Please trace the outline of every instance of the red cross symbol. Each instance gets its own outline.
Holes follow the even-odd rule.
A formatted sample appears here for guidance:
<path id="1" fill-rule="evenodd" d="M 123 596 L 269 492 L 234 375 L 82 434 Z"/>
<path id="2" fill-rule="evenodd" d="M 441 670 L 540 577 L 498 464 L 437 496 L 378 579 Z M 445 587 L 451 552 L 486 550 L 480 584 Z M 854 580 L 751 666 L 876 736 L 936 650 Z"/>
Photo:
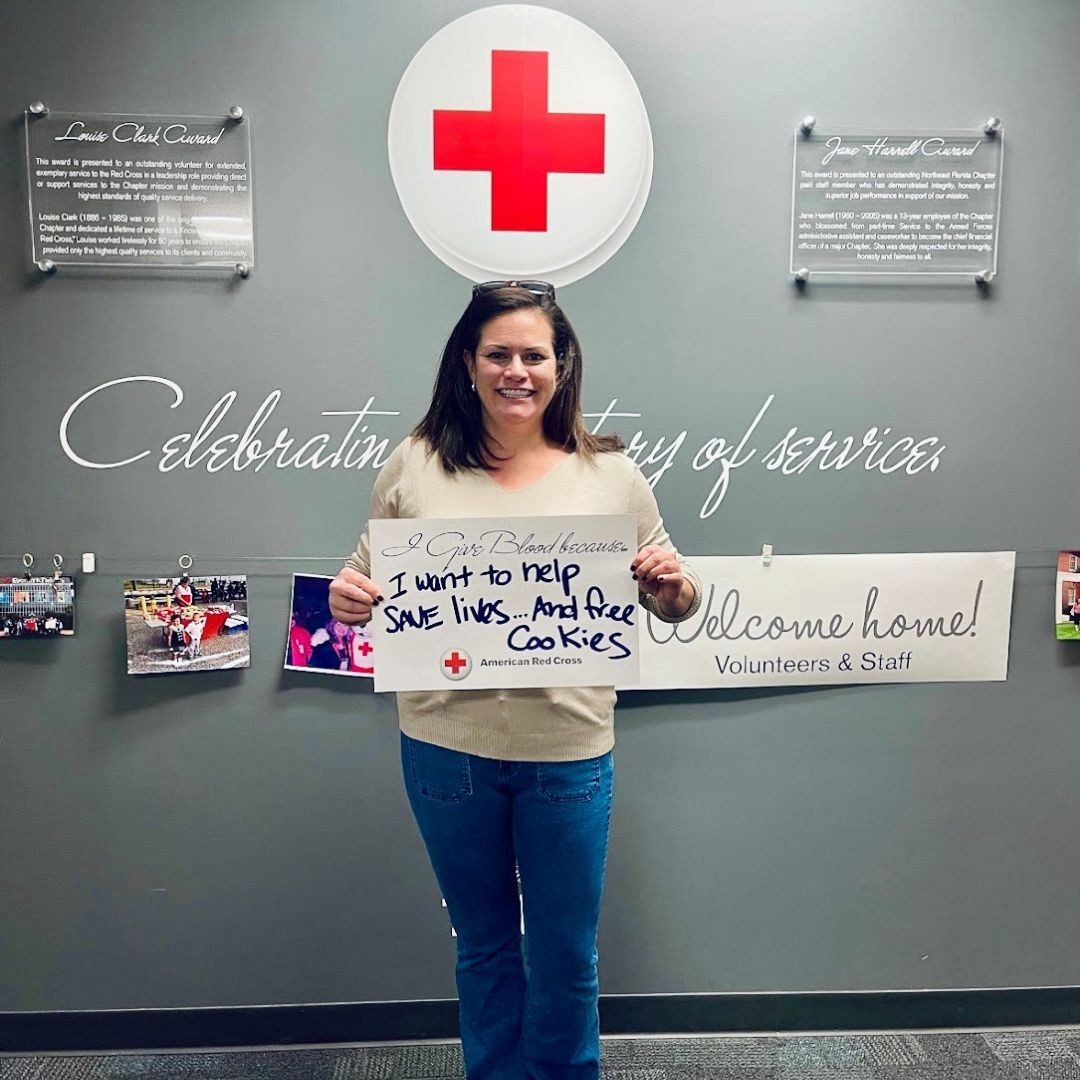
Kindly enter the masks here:
<path id="1" fill-rule="evenodd" d="M 366 657 L 373 651 L 373 647 L 366 641 L 363 641 L 360 646 L 360 651 L 362 655 Z"/>
<path id="2" fill-rule="evenodd" d="M 434 169 L 441 170 L 487 171 L 491 174 L 491 230 L 496 231 L 546 231 L 548 173 L 604 173 L 605 114 L 548 113 L 548 52 L 492 50 L 492 110 L 434 110 Z"/>
<path id="3" fill-rule="evenodd" d="M 457 676 L 462 668 L 468 666 L 468 659 L 461 657 L 455 650 L 448 659 L 444 661 L 444 666 L 451 669 L 453 675 Z"/>

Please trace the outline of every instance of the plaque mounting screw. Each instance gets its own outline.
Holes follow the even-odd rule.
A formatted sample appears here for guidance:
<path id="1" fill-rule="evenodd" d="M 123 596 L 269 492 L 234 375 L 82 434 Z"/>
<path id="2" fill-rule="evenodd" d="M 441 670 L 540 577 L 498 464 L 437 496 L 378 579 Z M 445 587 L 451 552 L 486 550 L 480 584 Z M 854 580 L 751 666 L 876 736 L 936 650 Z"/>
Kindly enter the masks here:
<path id="1" fill-rule="evenodd" d="M 805 136 L 810 135 L 816 124 L 816 118 L 812 115 L 807 115 L 800 121 L 800 132 Z"/>
<path id="2" fill-rule="evenodd" d="M 1002 126 L 1002 120 L 998 117 L 992 116 L 983 124 L 983 130 L 987 135 L 992 137 L 998 134 Z"/>
<path id="3" fill-rule="evenodd" d="M 235 263 L 234 271 L 237 276 L 244 279 L 248 278 L 250 273 L 250 267 L 247 263 L 241 262 Z"/>
<path id="4" fill-rule="evenodd" d="M 55 273 L 57 268 L 55 263 L 50 259 L 43 259 L 37 262 L 38 269 L 43 274 L 49 275 Z"/>
<path id="5" fill-rule="evenodd" d="M 994 272 L 990 269 L 984 269 L 975 275 L 975 280 L 978 285 L 985 286 L 990 284 L 994 276 Z"/>
<path id="6" fill-rule="evenodd" d="M 244 117 L 244 109 L 239 105 L 234 104 L 228 108 L 228 115 L 230 119 L 236 122 L 241 122 Z"/>
<path id="7" fill-rule="evenodd" d="M 802 267 L 795 272 L 794 277 L 796 282 L 800 284 L 804 284 L 809 281 L 811 271 L 806 267 Z"/>
<path id="8" fill-rule="evenodd" d="M 31 114 L 38 117 L 47 115 L 49 111 L 48 107 L 41 101 L 35 101 L 30 103 L 28 109 Z"/>

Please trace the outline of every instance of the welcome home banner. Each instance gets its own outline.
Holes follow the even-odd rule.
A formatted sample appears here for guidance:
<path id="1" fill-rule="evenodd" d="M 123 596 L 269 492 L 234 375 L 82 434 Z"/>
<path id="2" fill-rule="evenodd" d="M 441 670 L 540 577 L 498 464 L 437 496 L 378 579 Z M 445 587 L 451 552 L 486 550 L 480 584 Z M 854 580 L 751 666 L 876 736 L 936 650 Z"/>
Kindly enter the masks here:
<path id="1" fill-rule="evenodd" d="M 929 554 L 794 555 L 774 557 L 767 566 L 761 557 L 694 557 L 689 560 L 701 579 L 703 590 L 701 609 L 689 621 L 668 625 L 649 616 L 641 621 L 641 689 L 662 689 L 825 684 L 1005 680 L 1007 672 L 1015 552 L 962 552 Z"/>

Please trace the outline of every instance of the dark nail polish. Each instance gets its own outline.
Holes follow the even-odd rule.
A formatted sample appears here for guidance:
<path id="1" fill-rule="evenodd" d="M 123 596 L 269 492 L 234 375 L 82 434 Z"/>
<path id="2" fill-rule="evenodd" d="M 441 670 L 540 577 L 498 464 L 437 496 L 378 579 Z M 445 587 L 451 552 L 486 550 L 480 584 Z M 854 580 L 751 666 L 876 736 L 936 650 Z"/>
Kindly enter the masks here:
<path id="1" fill-rule="evenodd" d="M 384 596 L 380 594 L 376 597 L 376 602 L 380 602 L 384 600 Z"/>
<path id="2" fill-rule="evenodd" d="M 636 573 L 632 573 L 632 577 L 634 580 L 638 580 L 638 576 Z"/>

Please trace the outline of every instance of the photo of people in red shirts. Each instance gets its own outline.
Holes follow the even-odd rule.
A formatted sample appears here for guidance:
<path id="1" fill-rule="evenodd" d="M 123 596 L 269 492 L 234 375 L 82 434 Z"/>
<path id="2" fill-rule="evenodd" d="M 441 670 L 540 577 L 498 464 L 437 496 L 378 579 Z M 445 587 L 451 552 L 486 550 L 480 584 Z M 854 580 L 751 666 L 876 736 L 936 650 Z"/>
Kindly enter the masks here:
<path id="1" fill-rule="evenodd" d="M 37 639 L 71 637 L 74 633 L 75 584 L 73 578 L 58 574 L 49 576 L 0 576 L 0 639 Z"/>
<path id="2" fill-rule="evenodd" d="M 292 600 L 284 661 L 284 669 L 316 673 L 368 677 L 374 677 L 374 646 L 368 627 L 348 626 L 330 615 L 328 590 L 332 577 L 296 574 L 293 578 Z"/>

